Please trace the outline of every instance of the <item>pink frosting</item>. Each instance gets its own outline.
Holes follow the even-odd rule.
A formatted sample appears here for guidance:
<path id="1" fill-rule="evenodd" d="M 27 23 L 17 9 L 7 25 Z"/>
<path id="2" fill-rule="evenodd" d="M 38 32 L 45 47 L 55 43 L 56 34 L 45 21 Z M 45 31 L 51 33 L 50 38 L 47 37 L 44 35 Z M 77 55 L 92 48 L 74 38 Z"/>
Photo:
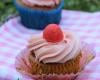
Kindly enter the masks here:
<path id="1" fill-rule="evenodd" d="M 60 2 L 60 0 L 22 0 L 23 3 L 30 6 L 36 6 L 34 5 L 42 6 L 46 6 L 50 7 L 58 5 Z"/>
<path id="2" fill-rule="evenodd" d="M 36 58 L 38 61 L 43 61 L 45 63 L 64 63 L 69 60 L 75 58 L 80 52 L 80 40 L 71 32 L 64 32 L 64 36 L 65 36 L 63 41 L 62 41 L 58 43 L 50 43 L 43 39 L 42 36 L 43 35 L 37 35 L 32 38 L 32 40 L 29 45 L 29 49 L 30 51 L 34 51 Z"/>

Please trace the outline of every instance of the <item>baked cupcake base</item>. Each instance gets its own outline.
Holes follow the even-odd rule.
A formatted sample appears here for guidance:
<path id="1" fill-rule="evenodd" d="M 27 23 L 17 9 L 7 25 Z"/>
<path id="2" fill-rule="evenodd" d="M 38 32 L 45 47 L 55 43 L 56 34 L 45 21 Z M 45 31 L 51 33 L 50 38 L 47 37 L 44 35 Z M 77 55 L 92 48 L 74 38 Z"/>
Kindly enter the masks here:
<path id="1" fill-rule="evenodd" d="M 29 62 L 31 63 L 32 69 L 32 73 L 34 74 L 38 74 L 36 75 L 41 74 L 39 75 L 43 74 L 47 74 L 45 75 L 52 74 L 62 74 L 60 73 L 65 74 L 76 73 L 80 71 L 80 60 L 82 56 L 81 53 L 74 59 L 70 60 L 65 63 L 51 63 L 45 64 L 41 62 L 36 61 L 34 56 L 31 54 L 29 58 Z"/>

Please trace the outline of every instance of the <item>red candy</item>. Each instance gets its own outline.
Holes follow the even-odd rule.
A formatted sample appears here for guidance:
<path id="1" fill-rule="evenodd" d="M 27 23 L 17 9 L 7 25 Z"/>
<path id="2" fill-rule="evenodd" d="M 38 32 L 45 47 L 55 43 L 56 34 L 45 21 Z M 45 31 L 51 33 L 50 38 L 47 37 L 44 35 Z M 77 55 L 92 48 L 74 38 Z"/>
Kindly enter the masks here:
<path id="1" fill-rule="evenodd" d="M 44 29 L 43 33 L 43 37 L 47 42 L 51 42 L 54 43 L 62 41 L 64 36 L 63 37 L 63 33 L 59 26 L 56 24 L 50 24 Z"/>

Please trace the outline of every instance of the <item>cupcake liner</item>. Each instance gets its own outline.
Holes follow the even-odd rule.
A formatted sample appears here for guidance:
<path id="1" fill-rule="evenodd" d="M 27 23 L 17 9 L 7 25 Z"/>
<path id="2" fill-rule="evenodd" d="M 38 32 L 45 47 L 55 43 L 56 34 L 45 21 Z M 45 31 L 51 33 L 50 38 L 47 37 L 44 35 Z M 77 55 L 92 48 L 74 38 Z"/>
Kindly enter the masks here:
<path id="1" fill-rule="evenodd" d="M 81 59 L 80 61 L 80 65 L 83 69 L 96 55 L 96 54 L 93 48 L 93 45 L 91 44 L 89 44 L 82 42 L 83 44 L 82 43 L 82 48 L 81 49 L 83 54 Z"/>
<path id="2" fill-rule="evenodd" d="M 23 73 L 22 77 L 23 75 L 24 78 L 22 79 L 27 80 L 75 80 L 80 73 L 79 72 L 75 74 L 73 74 L 73 73 L 69 75 L 69 74 L 64 75 L 60 74 L 62 75 L 53 74 L 45 75 L 46 74 L 40 75 L 36 75 L 38 76 L 34 75 L 36 76 L 32 75 L 31 75 Z"/>
<path id="3" fill-rule="evenodd" d="M 22 5 L 17 2 L 17 0 L 13 0 L 17 10 L 18 10 L 18 11 L 20 15 L 22 24 L 26 27 L 28 28 L 35 29 L 44 29 L 46 25 L 47 26 L 49 24 L 53 23 L 58 24 L 59 24 L 59 23 L 61 19 L 61 15 L 62 9 L 64 2 L 64 0 L 61 0 L 61 2 L 58 7 L 51 10 L 42 10 L 32 9 Z"/>
<path id="4" fill-rule="evenodd" d="M 74 73 L 68 74 L 59 74 L 61 75 L 55 74 L 48 74 L 50 75 L 43 74 L 41 75 L 37 74 L 39 75 L 34 75 L 31 70 L 32 70 L 32 67 L 30 62 L 29 59 L 30 54 L 28 50 L 27 49 L 23 50 L 21 54 L 18 55 L 16 59 L 15 66 L 17 71 L 20 72 L 24 79 L 25 80 L 76 80 L 74 79 L 78 77 L 77 76 L 83 72 L 83 70 L 88 63 L 95 57 L 95 53 L 92 47 L 92 45 L 89 45 L 85 43 L 84 44 L 83 42 L 81 51 L 82 53 L 82 57 L 80 61 L 80 68 L 79 73 L 78 71 L 75 75 Z"/>

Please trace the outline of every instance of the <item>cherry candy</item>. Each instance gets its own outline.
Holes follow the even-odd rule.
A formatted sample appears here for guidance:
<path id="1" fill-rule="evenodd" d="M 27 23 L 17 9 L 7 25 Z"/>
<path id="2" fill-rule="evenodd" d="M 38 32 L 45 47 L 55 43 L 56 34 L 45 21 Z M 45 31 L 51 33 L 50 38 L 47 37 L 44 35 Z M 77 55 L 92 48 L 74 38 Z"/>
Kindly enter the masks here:
<path id="1" fill-rule="evenodd" d="M 50 24 L 44 29 L 43 34 L 43 38 L 48 42 L 50 42 L 54 43 L 62 41 L 64 36 L 63 37 L 63 33 L 60 27 L 58 26 L 60 25 L 54 24 Z"/>

